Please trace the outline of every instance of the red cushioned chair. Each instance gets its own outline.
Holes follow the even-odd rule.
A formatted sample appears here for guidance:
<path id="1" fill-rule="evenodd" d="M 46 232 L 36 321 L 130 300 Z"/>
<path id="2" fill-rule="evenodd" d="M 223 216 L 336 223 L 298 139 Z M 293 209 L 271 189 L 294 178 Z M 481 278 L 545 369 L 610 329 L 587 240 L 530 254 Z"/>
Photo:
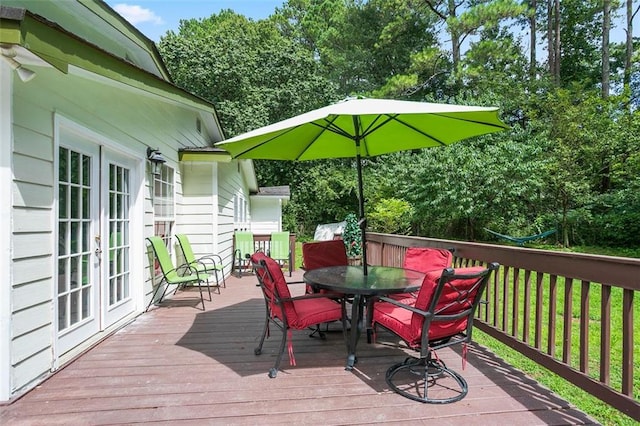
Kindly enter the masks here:
<path id="1" fill-rule="evenodd" d="M 496 263 L 492 263 L 488 267 L 452 268 L 427 273 L 414 303 L 405 303 L 386 297 L 380 297 L 373 310 L 373 330 L 379 325 L 397 335 L 411 348 L 419 352 L 419 357 L 410 357 L 390 367 L 386 373 L 386 381 L 394 391 L 412 400 L 431 403 L 447 403 L 460 400 L 467 394 L 468 388 L 466 381 L 457 373 L 446 366 L 435 354 L 435 350 L 458 344 L 465 344 L 471 340 L 474 315 L 491 273 L 500 266 Z M 430 391 L 436 395 L 429 395 Z M 463 348 L 463 357 L 466 352 Z"/>
<path id="2" fill-rule="evenodd" d="M 336 240 L 319 241 L 306 243 L 302 244 L 303 268 L 307 271 L 325 267 L 338 266 L 344 266 L 348 265 L 348 261 L 344 240 L 338 239 Z M 307 285 L 307 292 L 312 293 L 316 291 Z M 338 294 L 333 295 L 337 297 L 341 297 L 344 295 Z M 320 292 L 326 293 L 325 289 Z"/>
<path id="3" fill-rule="evenodd" d="M 433 271 L 441 271 L 446 268 L 452 267 L 453 257 L 453 249 L 445 249 L 425 247 L 410 247 L 406 249 L 402 268 L 414 270 L 425 273 Z M 418 295 L 416 291 L 411 293 L 404 293 L 389 295 L 390 298 L 408 303 Z"/>
<path id="4" fill-rule="evenodd" d="M 259 343 L 254 352 L 257 356 L 261 354 L 264 341 L 269 333 L 269 324 L 272 323 L 282 331 L 282 337 L 279 351 L 273 368 L 269 369 L 269 377 L 274 378 L 276 377 L 285 348 L 285 345 L 288 341 L 288 351 L 291 365 L 296 365 L 293 350 L 291 330 L 301 330 L 316 326 L 323 323 L 342 320 L 344 330 L 345 325 L 346 311 L 344 305 L 321 294 L 307 294 L 295 297 L 291 296 L 288 285 L 293 283 L 287 283 L 281 268 L 277 262 L 261 252 L 257 252 L 250 257 L 264 296 L 266 308 L 266 315 L 264 329 Z"/>
<path id="5" fill-rule="evenodd" d="M 406 249 L 402 268 L 416 270 L 425 273 L 437 270 L 439 271 L 452 266 L 453 256 L 453 249 L 445 249 L 425 247 L 410 247 Z"/>
<path id="6" fill-rule="evenodd" d="M 320 241 L 304 243 L 302 246 L 303 266 L 305 270 L 312 270 L 324 267 L 348 265 L 348 261 L 344 240 L 338 239 L 336 240 Z"/>

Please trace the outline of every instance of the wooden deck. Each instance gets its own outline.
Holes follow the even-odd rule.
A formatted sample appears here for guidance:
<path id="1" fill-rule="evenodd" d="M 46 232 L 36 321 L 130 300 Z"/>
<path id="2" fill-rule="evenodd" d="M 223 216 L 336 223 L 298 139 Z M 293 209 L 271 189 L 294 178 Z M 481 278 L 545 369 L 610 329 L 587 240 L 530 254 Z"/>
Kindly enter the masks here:
<path id="1" fill-rule="evenodd" d="M 13 404 L 0 407 L 0 425 L 88 425 L 150 423 L 181 424 L 384 424 L 401 423 L 450 425 L 522 424 L 594 424 L 593 420 L 480 346 L 470 346 L 466 368 L 462 371 L 460 353 L 450 349 L 440 351 L 438 355 L 463 374 L 469 385 L 469 393 L 463 400 L 453 404 L 433 405 L 410 401 L 390 391 L 384 380 L 384 373 L 391 364 L 404 359 L 406 353 L 392 346 L 392 335 L 378 335 L 378 343 L 369 345 L 361 339 L 355 371 L 344 371 L 346 355 L 341 331 L 329 331 L 326 341 L 310 337 L 304 332 L 294 332 L 294 348 L 297 366 L 291 367 L 286 356 L 276 379 L 267 378 L 267 372 L 273 364 L 279 341 L 277 329 L 265 343 L 262 356 L 253 354 L 263 324 L 264 304 L 254 277 L 232 278 L 219 294 L 214 294 L 205 312 L 195 308 L 197 291 L 179 292 L 176 298 L 149 312 L 108 338 Z"/>

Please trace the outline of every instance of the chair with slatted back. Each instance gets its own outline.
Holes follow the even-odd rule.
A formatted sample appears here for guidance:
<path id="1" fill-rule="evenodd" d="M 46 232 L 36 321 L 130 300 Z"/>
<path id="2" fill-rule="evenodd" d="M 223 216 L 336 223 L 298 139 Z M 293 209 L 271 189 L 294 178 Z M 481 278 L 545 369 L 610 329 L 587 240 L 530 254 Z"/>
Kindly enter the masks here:
<path id="1" fill-rule="evenodd" d="M 427 273 L 416 298 L 412 304 L 381 296 L 373 308 L 373 327 L 381 326 L 398 336 L 412 349 L 418 352 L 418 357 L 408 357 L 403 361 L 393 365 L 386 371 L 386 380 L 391 389 L 409 399 L 427 403 L 450 403 L 464 398 L 468 391 L 468 384 L 461 375 L 448 367 L 434 352 L 437 350 L 459 344 L 463 345 L 463 367 L 466 354 L 466 344 L 471 341 L 474 315 L 490 276 L 500 266 L 496 263 L 492 263 L 488 267 L 452 268 Z"/>
<path id="2" fill-rule="evenodd" d="M 282 266 L 287 266 L 289 270 L 289 277 L 293 276 L 292 275 L 293 263 L 291 246 L 290 241 L 290 233 L 286 231 L 280 232 L 272 232 L 270 235 L 269 249 L 268 250 L 267 255 L 278 262 Z"/>
<path id="3" fill-rule="evenodd" d="M 292 330 L 303 330 L 325 322 L 342 321 L 344 331 L 346 312 L 344 305 L 321 294 L 305 294 L 300 296 L 292 297 L 288 286 L 296 284 L 302 284 L 302 282 L 286 282 L 282 270 L 276 261 L 272 259 L 262 252 L 256 252 L 250 258 L 263 293 L 266 309 L 264 328 L 258 345 L 253 352 L 257 355 L 261 354 L 265 338 L 269 336 L 269 325 L 272 324 L 282 331 L 281 343 L 276 358 L 274 367 L 270 369 L 268 374 L 270 378 L 276 378 L 286 346 L 288 350 L 291 365 L 296 365 L 293 349 L 292 336 Z"/>
<path id="4" fill-rule="evenodd" d="M 181 251 L 185 263 L 195 268 L 198 272 L 202 272 L 214 275 L 219 293 L 220 289 L 220 281 L 219 274 L 221 275 L 223 285 L 226 289 L 226 278 L 225 280 L 223 265 L 221 256 L 213 253 L 208 255 L 197 258 L 194 253 L 189 238 L 184 234 L 176 234 L 177 244 Z"/>
<path id="5" fill-rule="evenodd" d="M 176 286 L 176 291 L 182 287 L 193 285 L 197 285 L 200 292 L 200 299 L 202 303 L 202 309 L 205 310 L 204 299 L 202 289 L 202 284 L 207 285 L 209 292 L 209 300 L 211 300 L 211 293 L 208 284 L 209 275 L 207 273 L 199 272 L 194 268 L 188 265 L 182 265 L 176 268 L 164 242 L 160 237 L 154 236 L 145 239 L 149 242 L 148 247 L 153 253 L 159 265 L 162 276 L 161 281 L 157 286 L 149 303 L 145 311 L 146 312 L 154 302 L 158 293 L 160 288 L 164 288 L 161 297 L 157 300 L 157 304 L 161 303 L 164 298 L 169 287 Z M 152 263 L 151 274 L 155 273 L 155 268 Z"/>
<path id="6" fill-rule="evenodd" d="M 236 231 L 234 234 L 234 256 L 233 261 L 234 265 L 233 268 L 236 272 L 238 277 L 241 277 L 243 268 L 247 272 L 251 272 L 251 266 L 250 257 L 255 252 L 254 239 L 253 233 L 248 231 Z"/>

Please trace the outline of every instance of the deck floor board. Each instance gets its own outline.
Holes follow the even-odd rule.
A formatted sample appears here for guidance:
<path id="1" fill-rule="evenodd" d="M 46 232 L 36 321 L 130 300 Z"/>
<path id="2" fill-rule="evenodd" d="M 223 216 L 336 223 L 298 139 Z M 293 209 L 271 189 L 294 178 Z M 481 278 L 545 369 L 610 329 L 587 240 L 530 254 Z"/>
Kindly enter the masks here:
<path id="1" fill-rule="evenodd" d="M 285 355 L 277 379 L 268 379 L 267 372 L 273 365 L 279 343 L 279 330 L 272 330 L 260 356 L 253 355 L 264 322 L 264 302 L 252 276 L 240 278 L 231 277 L 219 295 L 214 293 L 204 312 L 195 308 L 191 291 L 177 293 L 176 299 L 151 310 L 106 339 L 13 403 L 0 407 L 0 425 L 57 425 L 175 424 L 186 425 L 217 424 L 397 424 L 401 423 L 451 425 L 522 424 L 593 424 L 592 419 L 478 345 L 470 345 L 466 367 L 463 371 L 459 349 L 441 350 L 439 355 L 448 365 L 462 373 L 469 385 L 469 394 L 457 403 L 442 405 L 421 404 L 404 398 L 390 391 L 384 379 L 386 368 L 406 357 L 407 351 L 398 348 L 392 335 L 381 332 L 376 343 L 368 344 L 362 338 L 358 348 L 358 362 L 352 373 L 344 370 L 346 355 L 343 337 L 338 325 L 332 325 L 326 339 L 310 338 L 306 332 L 294 332 L 293 345 L 297 366 L 290 366 Z"/>

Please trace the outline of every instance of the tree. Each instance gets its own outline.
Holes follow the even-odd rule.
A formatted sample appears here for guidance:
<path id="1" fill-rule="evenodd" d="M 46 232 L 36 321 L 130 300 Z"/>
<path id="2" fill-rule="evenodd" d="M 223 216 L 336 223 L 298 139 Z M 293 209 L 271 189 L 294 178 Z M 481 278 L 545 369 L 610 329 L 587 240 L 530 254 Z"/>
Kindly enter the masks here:
<path id="1" fill-rule="evenodd" d="M 404 74 L 411 63 L 411 55 L 421 50 L 426 46 L 437 46 L 437 37 L 433 30 L 432 15 L 426 15 L 414 7 L 413 0 L 289 0 L 278 11 L 278 22 L 284 33 L 298 39 L 311 50 L 320 63 L 328 78 L 338 84 L 340 93 L 344 96 L 369 93 L 384 84 L 386 80 L 396 75 Z"/>
<path id="2" fill-rule="evenodd" d="M 603 15 L 602 38 L 602 66 L 601 89 L 602 97 L 606 99 L 609 95 L 610 87 L 610 79 L 609 72 L 610 74 L 609 53 L 609 41 L 611 25 L 611 0 L 603 0 Z"/>
<path id="3" fill-rule="evenodd" d="M 451 0 L 423 0 L 424 4 L 446 25 L 446 30 L 451 38 L 451 54 L 454 73 L 458 70 L 462 55 L 461 51 L 463 42 L 470 36 L 475 34 L 485 26 L 496 26 L 502 21 L 523 16 L 527 13 L 528 8 L 513 0 L 489 0 L 481 1 L 463 0 L 459 1 Z"/>
<path id="4" fill-rule="evenodd" d="M 169 32 L 159 42 L 159 49 L 176 84 L 214 103 L 226 134 L 230 136 L 281 120 L 325 104 L 336 97 L 333 84 L 322 76 L 317 63 L 307 49 L 280 34 L 274 22 L 269 20 L 253 21 L 228 10 L 204 19 L 181 20 L 178 33 Z"/>

